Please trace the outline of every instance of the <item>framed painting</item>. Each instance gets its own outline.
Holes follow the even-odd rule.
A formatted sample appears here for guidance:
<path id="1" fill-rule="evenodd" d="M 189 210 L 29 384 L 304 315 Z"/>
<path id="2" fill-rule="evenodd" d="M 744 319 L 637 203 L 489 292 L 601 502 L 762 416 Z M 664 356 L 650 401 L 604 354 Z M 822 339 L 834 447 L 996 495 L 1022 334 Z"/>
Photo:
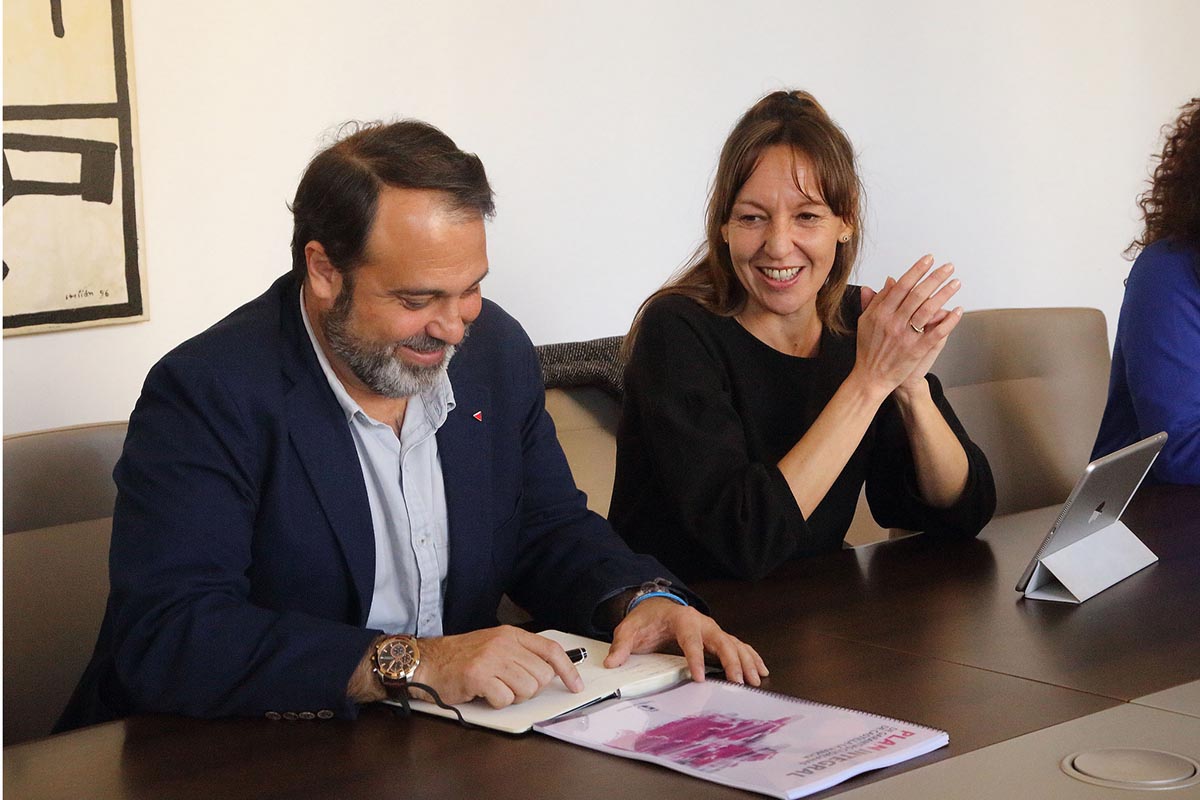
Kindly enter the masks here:
<path id="1" fill-rule="evenodd" d="M 141 212 L 128 0 L 4 0 L 3 213 L 3 331 L 7 335 L 147 320 Z"/>

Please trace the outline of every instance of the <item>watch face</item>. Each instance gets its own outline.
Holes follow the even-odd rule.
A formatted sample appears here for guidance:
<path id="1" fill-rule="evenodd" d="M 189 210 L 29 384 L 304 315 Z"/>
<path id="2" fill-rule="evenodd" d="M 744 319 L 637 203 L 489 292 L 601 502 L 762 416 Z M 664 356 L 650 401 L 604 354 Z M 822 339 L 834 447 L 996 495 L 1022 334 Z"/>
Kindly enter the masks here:
<path id="1" fill-rule="evenodd" d="M 381 676 L 386 680 L 409 680 L 419 663 L 415 646 L 409 638 L 392 638 L 386 640 L 379 645 L 376 654 L 377 667 Z"/>

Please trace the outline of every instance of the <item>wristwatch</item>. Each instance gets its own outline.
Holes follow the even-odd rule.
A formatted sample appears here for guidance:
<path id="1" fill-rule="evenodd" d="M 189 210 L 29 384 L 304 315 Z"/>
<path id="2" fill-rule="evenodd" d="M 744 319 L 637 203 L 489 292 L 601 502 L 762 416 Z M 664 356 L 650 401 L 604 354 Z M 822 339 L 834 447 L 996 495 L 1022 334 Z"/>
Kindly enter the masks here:
<path id="1" fill-rule="evenodd" d="M 372 656 L 373 671 L 379 679 L 390 699 L 407 699 L 408 684 L 420 663 L 420 653 L 415 637 L 408 635 L 392 635 L 379 640 Z"/>

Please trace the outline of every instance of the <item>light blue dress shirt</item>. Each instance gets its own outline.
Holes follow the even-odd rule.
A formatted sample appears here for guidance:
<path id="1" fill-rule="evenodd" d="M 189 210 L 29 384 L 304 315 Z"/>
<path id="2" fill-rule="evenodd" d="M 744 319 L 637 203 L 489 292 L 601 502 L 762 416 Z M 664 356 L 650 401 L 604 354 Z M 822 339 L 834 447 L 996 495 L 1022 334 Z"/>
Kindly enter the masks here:
<path id="1" fill-rule="evenodd" d="M 345 415 L 358 454 L 369 501 L 375 540 L 375 582 L 367 626 L 389 633 L 408 633 L 423 637 L 441 636 L 443 600 L 449 553 L 447 506 L 436 434 L 455 405 L 452 388 L 445 370 L 433 387 L 409 399 L 398 439 L 391 425 L 373 419 L 352 399 L 333 370 L 314 333 L 300 291 L 301 316 L 321 368 Z"/>

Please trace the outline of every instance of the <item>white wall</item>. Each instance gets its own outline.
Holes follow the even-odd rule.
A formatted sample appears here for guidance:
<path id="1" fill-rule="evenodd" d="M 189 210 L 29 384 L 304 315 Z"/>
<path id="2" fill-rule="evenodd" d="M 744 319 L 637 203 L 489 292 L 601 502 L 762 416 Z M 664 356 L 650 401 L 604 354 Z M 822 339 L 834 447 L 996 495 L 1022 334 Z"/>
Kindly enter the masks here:
<path id="1" fill-rule="evenodd" d="M 498 194 L 499 215 L 489 230 L 492 271 L 484 291 L 522 319 L 536 343 L 623 333 L 637 304 L 678 266 L 699 240 L 704 197 L 721 142 L 738 115 L 765 91 L 792 85 L 813 91 L 847 130 L 860 152 L 869 205 L 868 241 L 860 279 L 875 285 L 929 251 L 958 265 L 966 308 L 1059 305 L 1099 306 L 1114 327 L 1127 265 L 1120 253 L 1137 230 L 1135 197 L 1143 185 L 1162 125 L 1200 88 L 1200 4 L 1190 0 L 1106 4 L 1063 0 L 864 2 L 552 2 L 473 0 L 434 3 L 307 0 L 207 0 L 203 3 L 132 3 L 151 322 L 4 339 L 4 432 L 127 417 L 148 368 L 167 350 L 257 294 L 288 266 L 289 199 L 306 161 L 339 120 L 413 115 L 433 122 L 484 159 Z"/>

